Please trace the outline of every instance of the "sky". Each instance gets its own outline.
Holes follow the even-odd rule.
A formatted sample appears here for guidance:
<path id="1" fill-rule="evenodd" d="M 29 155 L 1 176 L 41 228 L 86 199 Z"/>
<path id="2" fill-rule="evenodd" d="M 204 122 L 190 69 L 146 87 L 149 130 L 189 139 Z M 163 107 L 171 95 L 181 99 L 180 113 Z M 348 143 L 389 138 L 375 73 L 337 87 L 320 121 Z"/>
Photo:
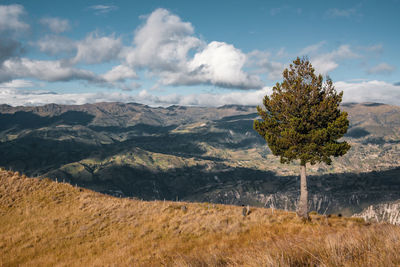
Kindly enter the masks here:
<path id="1" fill-rule="evenodd" d="M 400 0 L 374 1 L 257 1 L 253 0 L 187 1 L 116 1 L 78 0 L 60 1 L 56 0 L 12 1 L 0 0 L 0 104 L 19 105 L 41 105 L 50 103 L 67 104 L 79 104 L 109 101 L 134 102 L 155 106 L 184 105 L 215 106 L 230 104 L 258 105 L 275 84 L 282 81 L 282 72 L 297 57 L 307 57 L 317 72 L 332 79 L 338 92 L 344 91 L 343 102 L 375 102 L 400 105 L 400 33 Z"/>

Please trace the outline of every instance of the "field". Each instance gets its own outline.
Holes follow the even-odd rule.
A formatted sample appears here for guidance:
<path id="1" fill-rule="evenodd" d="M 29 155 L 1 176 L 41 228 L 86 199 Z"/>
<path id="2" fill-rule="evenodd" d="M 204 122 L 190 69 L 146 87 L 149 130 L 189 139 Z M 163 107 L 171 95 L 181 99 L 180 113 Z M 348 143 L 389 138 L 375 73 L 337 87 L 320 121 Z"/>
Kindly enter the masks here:
<path id="1" fill-rule="evenodd" d="M 362 219 L 312 214 L 310 222 L 303 222 L 292 212 L 250 207 L 250 214 L 243 216 L 243 207 L 202 203 L 196 203 L 153 201 L 149 202 L 133 199 L 112 197 L 67 184 L 54 182 L 48 179 L 27 178 L 16 173 L 4 170 L 0 172 L 0 266 L 7 266 L 143 266 L 343 266 L 398 266 L 400 262 L 400 227 L 387 224 L 366 223 Z"/>

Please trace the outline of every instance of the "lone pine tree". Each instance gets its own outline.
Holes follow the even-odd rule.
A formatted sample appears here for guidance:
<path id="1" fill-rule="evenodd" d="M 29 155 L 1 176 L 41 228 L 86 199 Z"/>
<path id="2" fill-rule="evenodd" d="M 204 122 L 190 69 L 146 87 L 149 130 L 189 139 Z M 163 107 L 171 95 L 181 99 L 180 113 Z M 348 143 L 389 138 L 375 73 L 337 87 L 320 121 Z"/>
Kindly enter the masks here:
<path id="1" fill-rule="evenodd" d="M 342 100 L 343 92 L 337 93 L 331 81 L 328 77 L 324 83 L 323 75 L 316 75 L 314 69 L 308 60 L 297 58 L 289 68 L 283 71 L 283 82 L 276 84 L 273 88 L 273 92 L 271 96 L 266 95 L 263 100 L 265 110 L 258 106 L 257 110 L 261 120 L 254 120 L 254 128 L 266 141 L 273 154 L 280 157 L 281 163 L 289 163 L 295 160 L 300 160 L 300 198 L 297 210 L 298 217 L 308 218 L 308 195 L 306 173 L 307 162 L 313 165 L 318 162 L 324 162 L 329 165 L 332 161 L 331 156 L 337 157 L 343 155 L 349 150 L 350 146 L 347 142 L 337 142 L 347 131 L 349 123 L 346 112 L 340 111 L 339 106 Z"/>

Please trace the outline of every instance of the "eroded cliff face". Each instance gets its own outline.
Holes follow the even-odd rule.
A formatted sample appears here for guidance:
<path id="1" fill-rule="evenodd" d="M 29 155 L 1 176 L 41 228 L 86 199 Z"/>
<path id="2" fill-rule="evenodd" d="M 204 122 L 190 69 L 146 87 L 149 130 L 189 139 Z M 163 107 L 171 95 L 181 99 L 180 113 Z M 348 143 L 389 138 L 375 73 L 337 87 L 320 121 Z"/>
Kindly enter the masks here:
<path id="1" fill-rule="evenodd" d="M 309 210 L 317 212 L 321 214 L 336 214 L 340 213 L 346 216 L 350 216 L 355 213 L 359 213 L 368 206 L 400 199 L 400 167 L 389 171 L 356 174 L 339 174 L 323 175 L 319 176 L 315 175 L 308 177 L 309 199 Z M 235 177 L 239 171 L 235 170 L 228 174 L 230 181 L 223 181 L 224 177 L 220 176 L 218 184 L 209 182 L 207 188 L 198 188 L 196 194 L 187 195 L 185 199 L 193 201 L 211 202 L 228 204 L 243 205 L 247 204 L 264 207 L 294 211 L 296 208 L 299 195 L 299 178 L 296 176 L 275 176 L 271 173 L 263 176 L 255 172 L 248 173 L 251 178 L 246 179 Z M 235 178 L 238 180 L 232 182 Z"/>
<path id="2" fill-rule="evenodd" d="M 395 201 L 387 203 L 383 203 L 369 206 L 361 212 L 359 213 L 354 214 L 353 217 L 359 217 L 363 218 L 368 221 L 381 222 L 388 222 L 392 224 L 399 225 L 400 225 L 400 200 Z"/>

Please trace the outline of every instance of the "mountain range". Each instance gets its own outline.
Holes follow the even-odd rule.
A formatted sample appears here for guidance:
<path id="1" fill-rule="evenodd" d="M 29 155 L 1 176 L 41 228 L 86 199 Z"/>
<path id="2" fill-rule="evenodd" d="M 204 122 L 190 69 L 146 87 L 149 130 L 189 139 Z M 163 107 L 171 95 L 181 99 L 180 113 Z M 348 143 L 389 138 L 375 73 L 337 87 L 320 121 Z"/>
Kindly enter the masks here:
<path id="1" fill-rule="evenodd" d="M 111 195 L 149 200 L 160 199 L 194 201 L 241 205 L 263 206 L 289 210 L 295 209 L 299 192 L 298 163 L 281 165 L 277 157 L 272 155 L 265 142 L 252 128 L 253 122 L 258 117 L 254 106 L 227 105 L 220 107 L 186 107 L 182 106 L 152 107 L 135 103 L 98 103 L 75 106 L 50 104 L 44 106 L 24 107 L 0 106 L 0 166 L 32 176 L 47 177 L 59 181 L 64 181 Z M 340 107 L 349 113 L 350 128 L 344 138 L 353 146 L 345 156 L 335 159 L 332 165 L 317 164 L 308 167 L 310 208 L 320 213 L 341 213 L 345 215 L 360 213 L 365 209 L 392 202 L 400 199 L 400 107 L 376 103 L 345 103 Z"/>

